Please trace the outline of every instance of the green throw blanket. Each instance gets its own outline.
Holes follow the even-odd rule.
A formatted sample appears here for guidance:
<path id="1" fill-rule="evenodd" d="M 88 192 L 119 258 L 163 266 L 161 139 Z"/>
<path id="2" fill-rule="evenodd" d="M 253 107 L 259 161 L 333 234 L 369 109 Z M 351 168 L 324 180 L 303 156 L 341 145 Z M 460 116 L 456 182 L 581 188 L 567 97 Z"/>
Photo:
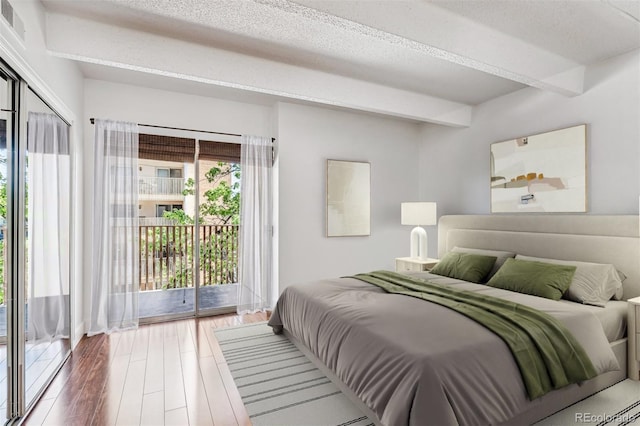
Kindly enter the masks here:
<path id="1" fill-rule="evenodd" d="M 538 398 L 552 390 L 589 379 L 596 376 L 596 371 L 584 350 L 572 335 L 559 321 L 547 314 L 532 308 L 506 300 L 440 285 L 435 283 L 388 271 L 375 271 L 370 273 L 356 275 L 352 277 L 380 287 L 389 293 L 401 294 L 426 300 L 454 310 L 476 321 L 499 336 L 509 347 L 517 363 L 530 399 Z"/>

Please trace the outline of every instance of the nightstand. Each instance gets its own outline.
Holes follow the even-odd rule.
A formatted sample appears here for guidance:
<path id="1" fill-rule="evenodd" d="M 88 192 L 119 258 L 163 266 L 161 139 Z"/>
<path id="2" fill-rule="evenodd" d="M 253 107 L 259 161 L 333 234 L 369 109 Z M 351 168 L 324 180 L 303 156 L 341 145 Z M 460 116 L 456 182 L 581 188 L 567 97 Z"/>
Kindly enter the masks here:
<path id="1" fill-rule="evenodd" d="M 429 271 L 438 263 L 438 259 L 427 258 L 426 260 L 422 260 L 417 258 L 405 257 L 401 258 L 395 258 L 395 268 L 396 272 L 400 272 L 415 271 L 419 272 L 422 271 Z"/>
<path id="2" fill-rule="evenodd" d="M 640 297 L 636 297 L 628 300 L 627 335 L 628 333 L 628 375 L 631 380 L 640 380 Z"/>

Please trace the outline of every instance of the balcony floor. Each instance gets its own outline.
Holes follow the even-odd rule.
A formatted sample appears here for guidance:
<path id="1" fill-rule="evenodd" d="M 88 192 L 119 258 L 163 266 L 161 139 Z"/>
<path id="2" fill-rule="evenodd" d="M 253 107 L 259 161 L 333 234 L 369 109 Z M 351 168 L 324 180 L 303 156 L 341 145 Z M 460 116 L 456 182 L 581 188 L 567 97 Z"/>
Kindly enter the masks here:
<path id="1" fill-rule="evenodd" d="M 183 289 L 174 289 L 142 291 L 139 294 L 139 317 L 142 318 L 192 312 L 194 309 L 194 288 L 185 288 Z M 236 306 L 237 300 L 238 283 L 228 284 L 209 285 L 201 287 L 199 301 L 200 309 L 204 310 L 231 307 Z M 0 337 L 6 336 L 6 307 L 4 304 L 0 306 Z"/>
<path id="2" fill-rule="evenodd" d="M 146 318 L 157 316 L 185 313 L 194 311 L 194 304 L 195 288 L 184 288 L 182 289 L 176 289 L 141 291 L 139 294 L 139 318 Z M 238 284 L 220 284 L 216 285 L 201 286 L 200 290 L 199 299 L 200 310 L 204 310 L 236 306 L 237 298 Z"/>

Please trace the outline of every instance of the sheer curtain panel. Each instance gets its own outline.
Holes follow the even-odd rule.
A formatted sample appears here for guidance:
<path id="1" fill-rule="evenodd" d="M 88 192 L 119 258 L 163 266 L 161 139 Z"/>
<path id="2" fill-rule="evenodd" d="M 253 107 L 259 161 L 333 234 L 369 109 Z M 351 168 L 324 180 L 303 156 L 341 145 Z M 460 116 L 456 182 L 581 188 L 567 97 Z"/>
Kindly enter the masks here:
<path id="1" fill-rule="evenodd" d="M 28 231 L 28 318 L 27 339 L 32 343 L 55 340 L 69 337 L 68 320 L 69 308 L 70 258 L 70 175 L 71 169 L 68 125 L 55 115 L 46 113 L 37 113 L 31 112 L 28 116 L 28 136 L 27 140 L 28 158 L 28 203 L 29 218 Z"/>
<path id="2" fill-rule="evenodd" d="M 90 325 L 88 335 L 134 328 L 138 326 L 139 256 L 138 196 L 138 124 L 95 119 L 94 188 L 94 199 L 92 220 L 93 241 Z"/>
<path id="3" fill-rule="evenodd" d="M 247 313 L 265 310 L 273 306 L 277 295 L 272 276 L 272 161 L 272 142 L 270 138 L 254 136 L 242 136 L 241 153 L 241 182 L 239 262 L 239 282 L 237 313 Z"/>

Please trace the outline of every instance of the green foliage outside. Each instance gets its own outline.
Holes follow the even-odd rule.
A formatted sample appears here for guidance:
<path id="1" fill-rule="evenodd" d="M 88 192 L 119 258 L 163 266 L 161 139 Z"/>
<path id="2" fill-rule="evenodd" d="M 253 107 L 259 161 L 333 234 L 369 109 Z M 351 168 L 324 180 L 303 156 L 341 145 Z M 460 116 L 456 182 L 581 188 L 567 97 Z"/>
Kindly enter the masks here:
<path id="1" fill-rule="evenodd" d="M 209 188 L 205 191 L 201 200 L 198 218 L 200 225 L 239 225 L 240 209 L 240 164 L 219 162 L 204 175 Z M 237 283 L 237 240 L 238 236 L 237 227 L 224 227 L 218 229 L 215 235 L 210 235 L 208 239 L 201 238 L 199 251 L 201 285 L 208 285 L 218 283 Z M 157 249 L 160 241 L 164 252 L 157 255 L 170 257 L 175 253 L 180 260 L 167 272 L 168 280 L 163 285 L 163 289 L 189 287 L 193 286 L 193 248 L 188 234 L 175 239 L 158 228 L 154 228 L 155 236 Z M 164 212 L 163 216 L 171 220 L 177 225 L 193 225 L 196 220 L 181 209 Z M 190 178 L 185 182 L 184 196 L 196 196 L 194 179 Z M 154 250 L 151 243 L 147 243 L 147 254 Z M 151 241 L 150 237 L 145 241 Z"/>
<path id="2" fill-rule="evenodd" d="M 219 162 L 205 174 L 206 181 L 214 186 L 206 191 L 205 190 L 204 197 L 205 201 L 200 203 L 199 220 L 200 224 L 222 224 L 239 225 L 240 201 L 240 186 L 239 182 L 241 174 L 239 164 Z M 164 211 L 164 217 L 174 220 L 177 224 L 186 225 L 194 224 L 194 220 L 181 209 L 177 209 L 170 211 Z M 187 195 L 198 196 L 195 193 L 195 183 L 194 179 L 190 178 L 185 182 L 185 189 L 182 195 L 189 196 Z M 226 181 L 228 177 L 232 177 L 230 184 Z"/>

